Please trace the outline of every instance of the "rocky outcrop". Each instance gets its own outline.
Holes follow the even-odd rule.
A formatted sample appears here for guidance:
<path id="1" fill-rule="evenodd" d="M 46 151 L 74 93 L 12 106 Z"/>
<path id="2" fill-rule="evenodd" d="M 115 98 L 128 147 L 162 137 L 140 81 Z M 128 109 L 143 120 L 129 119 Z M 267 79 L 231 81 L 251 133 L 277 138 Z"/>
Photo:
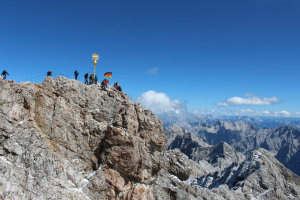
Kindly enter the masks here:
<path id="1" fill-rule="evenodd" d="M 169 138 L 168 145 L 167 149 L 178 149 L 185 154 L 191 159 L 195 161 L 200 163 L 204 160 L 209 163 L 214 167 L 218 167 L 222 170 L 227 167 L 233 163 L 239 163 L 245 159 L 245 156 L 241 153 L 237 152 L 230 146 L 226 142 L 221 142 L 216 145 L 209 145 L 205 143 L 200 139 L 188 132 L 183 130 L 176 126 L 173 126 L 166 130 L 168 134 Z M 175 131 L 172 135 L 170 131 Z"/>
<path id="2" fill-rule="evenodd" d="M 274 154 L 263 149 L 252 151 L 246 156 L 236 150 L 225 142 L 221 142 L 216 145 L 203 145 L 203 141 L 177 126 L 173 126 L 166 129 L 168 133 L 169 141 L 168 149 L 179 149 L 198 164 L 205 175 L 204 176 L 192 179 L 191 185 L 201 186 L 222 195 L 232 199 L 298 199 L 299 194 L 300 178 L 295 174 L 283 166 L 279 161 L 274 158 Z M 174 131 L 172 135 L 171 131 Z"/>
<path id="3" fill-rule="evenodd" d="M 246 159 L 240 164 L 235 163 L 223 170 L 216 173 L 212 173 L 197 180 L 199 184 L 209 188 L 217 188 L 222 184 L 234 189 L 236 193 L 245 193 L 245 196 L 249 198 L 264 199 L 298 199 L 300 192 L 299 188 L 300 184 L 300 178 L 289 170 L 285 168 L 282 164 L 275 159 L 271 153 L 263 149 L 258 149 L 248 154 Z"/>
<path id="4" fill-rule="evenodd" d="M 106 199 L 126 197 L 133 199 L 147 199 L 152 195 L 152 188 L 148 185 L 152 180 L 159 166 L 159 157 L 166 144 L 166 139 L 161 122 L 151 112 L 131 102 L 127 95 L 113 90 L 105 91 L 100 90 L 98 86 L 94 85 L 87 86 L 77 81 L 59 77 L 55 79 L 47 77 L 42 84 L 22 83 L 18 84 L 12 81 L 0 80 L 0 113 L 1 117 L 0 132 L 0 168 L 2 175 L 0 179 L 1 184 L 0 193 L 3 197 L 10 197 L 16 199 L 66 199 L 70 198 L 81 199 Z"/>
<path id="5" fill-rule="evenodd" d="M 209 145 L 201 140 L 201 139 L 195 136 L 181 128 L 177 126 L 171 126 L 166 129 L 166 131 L 168 139 L 167 145 L 169 149 L 173 149 L 178 148 L 182 150 L 180 151 L 189 150 L 194 147 L 207 147 L 211 145 Z M 188 152 L 187 155 L 189 154 Z"/>
<path id="6" fill-rule="evenodd" d="M 195 144 L 202 144 L 204 149 L 197 162 L 191 160 L 179 150 L 165 150 L 167 141 L 163 129 L 162 122 L 157 119 L 152 112 L 131 101 L 127 95 L 110 88 L 106 91 L 100 90 L 98 85 L 85 85 L 75 80 L 70 80 L 63 77 L 54 78 L 47 77 L 42 84 L 16 83 L 14 81 L 0 80 L 0 195 L 0 199 L 93 199 L 122 199 L 132 200 L 177 199 L 246 199 L 252 192 L 249 188 L 233 187 L 226 181 L 219 181 L 220 175 L 216 179 L 221 185 L 217 187 L 207 183 L 208 176 L 218 171 L 221 173 L 232 166 L 219 165 L 213 159 L 212 155 L 224 155 L 225 161 L 232 157 L 228 156 L 229 148 L 226 143 L 214 148 L 200 141 Z M 286 199 L 299 198 L 298 187 L 296 183 L 298 179 L 288 173 L 287 179 L 280 182 L 281 191 L 290 186 L 291 196 L 283 195 Z M 211 154 L 212 159 L 203 159 Z M 225 173 L 221 176 L 233 178 Z M 265 191 L 259 187 L 256 191 Z M 222 158 L 216 161 L 223 162 Z M 190 139 L 183 135 L 186 140 Z"/>

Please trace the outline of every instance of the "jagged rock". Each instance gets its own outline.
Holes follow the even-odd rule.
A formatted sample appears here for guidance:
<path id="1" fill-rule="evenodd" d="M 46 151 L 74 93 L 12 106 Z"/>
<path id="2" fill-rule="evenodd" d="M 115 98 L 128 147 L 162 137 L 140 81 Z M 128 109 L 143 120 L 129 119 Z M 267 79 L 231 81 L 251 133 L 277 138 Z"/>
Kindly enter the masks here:
<path id="1" fill-rule="evenodd" d="M 263 148 L 274 153 L 276 158 L 288 168 L 292 170 L 296 174 L 300 175 L 300 168 L 298 167 L 300 163 L 300 131 L 292 127 L 284 126 L 273 128 L 260 128 L 250 124 L 247 124 L 242 121 L 231 122 L 225 121 L 218 121 L 212 124 L 201 123 L 194 126 L 183 125 L 183 128 L 177 124 L 166 128 L 167 135 L 169 139 L 169 143 L 174 140 L 178 133 L 186 131 L 191 133 L 209 144 L 214 145 L 221 142 L 225 142 L 232 146 L 237 150 L 245 154 L 258 148 Z"/>
<path id="2" fill-rule="evenodd" d="M 218 167 L 222 170 L 227 167 L 234 163 L 239 163 L 243 161 L 246 157 L 241 153 L 237 152 L 230 146 L 226 142 L 222 142 L 216 145 L 212 146 L 205 143 L 200 139 L 194 136 L 188 132 L 181 132 L 180 129 L 175 129 L 180 132 L 175 132 L 176 138 L 173 137 L 170 139 L 168 149 L 175 149 L 177 148 L 191 159 L 199 163 L 205 164 L 205 161 L 214 167 Z"/>
<path id="3" fill-rule="evenodd" d="M 173 149 L 177 148 L 181 149 L 182 152 L 183 150 L 184 149 L 189 150 L 193 147 L 208 147 L 209 145 L 201 140 L 201 139 L 193 135 L 189 132 L 186 131 L 182 128 L 175 125 L 167 128 L 166 131 L 168 139 L 167 145 L 169 149 Z M 189 154 L 188 152 L 187 156 Z"/>
<path id="4" fill-rule="evenodd" d="M 203 147 L 202 143 L 196 142 L 193 135 L 187 132 L 182 133 L 182 130 L 177 127 L 170 129 L 178 131 L 173 134 L 177 137 L 169 137 L 171 140 L 170 144 L 168 148 L 171 149 L 178 148 L 177 151 L 181 150 L 193 160 L 197 162 L 205 175 L 201 177 L 199 175 L 192 178 L 191 185 L 199 185 L 209 189 L 215 193 L 229 199 L 256 199 L 299 199 L 299 194 L 300 178 L 285 167 L 275 159 L 273 154 L 263 149 L 252 151 L 246 156 L 234 150 L 234 148 L 223 142 L 216 145 Z"/>
<path id="5" fill-rule="evenodd" d="M 298 199 L 300 192 L 300 178 L 289 170 L 285 168 L 282 164 L 277 161 L 271 153 L 263 149 L 258 149 L 248 154 L 244 162 L 240 164 L 234 164 L 225 169 L 220 173 L 210 174 L 198 179 L 198 183 L 206 187 L 211 188 L 217 188 L 221 185 L 225 184 L 234 190 L 238 193 L 245 193 L 248 197 L 252 198 L 263 199 Z"/>
<path id="6" fill-rule="evenodd" d="M 53 78 L 47 77 L 42 84 L 18 83 L 7 80 L 0 80 L 0 199 L 76 199 L 80 200 L 99 199 L 103 200 L 120 199 L 128 200 L 181 199 L 246 199 L 245 195 L 252 195 L 250 188 L 259 176 L 254 176 L 254 180 L 249 179 L 249 187 L 232 187 L 231 182 L 221 182 L 220 187 L 207 188 L 198 180 L 207 180 L 208 176 L 216 172 L 216 168 L 213 161 L 203 159 L 198 163 L 191 160 L 179 150 L 172 150 L 166 151 L 166 138 L 161 121 L 156 118 L 152 112 L 131 101 L 127 95 L 110 88 L 106 91 L 100 90 L 98 85 L 85 85 L 80 82 L 62 77 Z M 280 170 L 274 171 L 285 178 L 281 180 L 277 191 L 287 189 L 293 197 L 288 197 L 286 192 L 279 193 L 286 199 L 294 197 L 299 198 L 297 179 L 293 174 L 284 172 L 284 167 L 280 166 Z M 224 144 L 212 151 L 217 155 L 225 155 L 225 160 L 232 157 L 225 152 L 230 152 L 229 148 Z M 255 191 L 261 191 L 265 187 L 272 187 L 264 182 L 257 187 Z M 271 170 L 275 162 L 271 159 L 265 170 Z M 224 174 L 223 177 L 230 177 L 233 181 L 234 176 Z M 211 148 L 203 143 L 203 148 Z M 219 168 L 220 174 L 224 171 Z"/>
<path id="7" fill-rule="evenodd" d="M 148 182 L 152 174 L 152 165 L 158 165 L 152 163 L 151 157 L 164 149 L 166 141 L 161 122 L 149 110 L 145 110 L 140 106 L 132 103 L 126 94 L 115 91 L 101 91 L 97 85 L 86 86 L 77 81 L 59 77 L 55 79 L 47 77 L 42 84 L 23 83 L 18 84 L 13 81 L 0 80 L 0 113 L 1 117 L 0 130 L 0 157 L 2 176 L 0 180 L 2 185 L 0 192 L 2 196 L 12 197 L 16 199 L 42 199 L 51 198 L 58 199 L 63 198 L 88 199 L 92 191 L 96 190 L 102 194 L 94 199 L 116 197 L 118 192 L 125 192 L 121 189 L 132 190 L 131 198 L 139 198 L 144 195 L 140 191 L 144 188 L 148 195 L 152 191 L 146 186 L 134 184 L 132 181 Z M 107 177 L 114 168 L 118 175 L 117 184 L 111 187 L 112 183 L 100 177 Z M 99 170 L 100 165 L 106 171 Z M 90 186 L 94 183 L 96 188 Z"/>

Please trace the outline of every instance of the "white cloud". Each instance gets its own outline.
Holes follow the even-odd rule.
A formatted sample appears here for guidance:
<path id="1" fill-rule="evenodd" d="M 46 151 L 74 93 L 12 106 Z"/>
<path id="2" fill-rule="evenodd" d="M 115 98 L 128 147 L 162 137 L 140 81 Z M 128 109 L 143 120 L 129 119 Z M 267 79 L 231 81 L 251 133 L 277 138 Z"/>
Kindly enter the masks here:
<path id="1" fill-rule="evenodd" d="M 278 112 L 282 115 L 287 116 L 291 116 L 291 113 L 285 110 L 284 110 L 280 112 Z"/>
<path id="2" fill-rule="evenodd" d="M 145 92 L 135 100 L 136 102 L 141 104 L 142 105 L 146 108 L 152 110 L 162 121 L 167 122 L 181 121 L 181 122 L 193 119 L 195 115 L 187 110 L 186 105 L 182 103 L 177 99 L 172 99 L 166 95 L 167 94 L 161 92 L 157 92 L 153 90 L 148 90 L 150 91 Z"/>
<path id="3" fill-rule="evenodd" d="M 246 109 L 244 110 L 240 110 L 241 113 L 253 113 L 254 111 L 250 109 Z"/>
<path id="4" fill-rule="evenodd" d="M 140 103 L 145 107 L 151 110 L 155 113 L 161 113 L 173 111 L 176 113 L 180 113 L 182 109 L 182 105 L 180 104 L 179 100 L 176 99 L 172 100 L 164 93 L 157 92 L 152 90 L 151 90 L 144 93 L 139 97 L 136 100 L 136 102 Z"/>
<path id="5" fill-rule="evenodd" d="M 157 67 L 150 69 L 147 71 L 147 74 L 154 75 L 158 73 L 159 68 Z"/>
<path id="6" fill-rule="evenodd" d="M 217 103 L 217 106 L 222 107 L 227 107 L 228 105 L 228 103 L 224 102 L 221 102 Z"/>
<path id="7" fill-rule="evenodd" d="M 278 117 L 300 117 L 300 112 L 290 112 L 285 110 L 279 111 L 274 111 L 264 110 L 264 111 L 248 109 L 243 109 L 239 110 L 226 110 L 214 112 L 207 113 L 205 114 L 210 114 L 218 116 L 218 115 L 237 116 L 248 116 L 252 117 L 259 116 Z"/>
<path id="8" fill-rule="evenodd" d="M 267 111 L 269 110 L 262 111 L 246 110 L 239 110 L 241 111 L 237 111 L 238 115 L 245 115 L 245 114 L 249 116 L 263 116 L 280 117 L 298 117 L 300 113 L 298 112 L 289 112 L 285 110 L 279 111 Z"/>
<path id="9" fill-rule="evenodd" d="M 288 117 L 292 115 L 291 113 L 285 110 L 283 110 L 279 112 L 274 112 L 274 114 L 272 115 L 277 116 Z"/>
<path id="10" fill-rule="evenodd" d="M 261 113 L 264 115 L 271 115 L 271 112 L 267 110 L 266 110 Z"/>
<path id="11" fill-rule="evenodd" d="M 296 113 L 291 113 L 285 110 L 272 112 L 267 110 L 263 111 L 255 111 L 249 110 L 249 112 L 247 114 L 251 115 L 252 113 L 252 116 L 265 116 L 282 117 L 287 117 L 296 116 Z M 242 114 L 246 112 L 244 110 L 240 110 L 239 114 L 240 113 Z"/>
<path id="12" fill-rule="evenodd" d="M 225 102 L 221 102 L 217 103 L 217 106 L 221 107 L 225 107 L 235 105 L 269 105 L 280 102 L 280 100 L 276 97 L 266 98 L 262 98 L 257 96 L 253 96 L 249 93 L 245 95 L 248 96 L 244 98 L 242 97 L 237 97 L 237 96 L 229 98 Z"/>

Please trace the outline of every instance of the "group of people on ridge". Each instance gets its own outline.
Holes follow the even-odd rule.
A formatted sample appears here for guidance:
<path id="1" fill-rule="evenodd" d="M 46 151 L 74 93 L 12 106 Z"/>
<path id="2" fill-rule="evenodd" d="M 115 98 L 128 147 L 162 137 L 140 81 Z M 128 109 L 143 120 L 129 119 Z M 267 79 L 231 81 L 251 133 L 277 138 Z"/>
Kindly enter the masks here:
<path id="1" fill-rule="evenodd" d="M 87 72 L 84 76 L 85 82 L 86 85 L 93 84 L 97 84 L 98 81 L 98 77 L 96 73 L 94 77 L 94 74 L 90 74 L 90 77 L 88 73 Z M 77 81 L 77 77 L 75 73 L 76 73 L 80 74 L 77 72 L 77 70 L 73 73 L 75 74 L 75 78 Z"/>
<path id="2" fill-rule="evenodd" d="M 98 77 L 96 73 L 94 77 L 94 74 L 91 74 L 87 73 L 84 75 L 85 83 L 86 85 L 97 84 L 98 82 Z M 101 83 L 101 89 L 106 90 L 107 87 L 109 83 L 110 82 L 106 79 L 104 79 Z M 118 82 L 115 82 L 113 86 L 115 89 L 122 92 L 122 89 L 120 85 L 118 85 Z M 76 69 L 74 73 L 75 79 L 76 81 L 78 78 L 79 73 Z M 52 76 L 52 71 L 48 71 L 47 74 L 47 76 Z"/>
<path id="3" fill-rule="evenodd" d="M 94 74 L 90 74 L 90 77 L 88 72 L 84 75 L 85 83 L 86 85 L 95 84 L 97 84 L 98 80 L 98 77 L 95 73 L 95 77 Z M 106 79 L 104 79 L 101 83 L 101 89 L 106 90 L 107 87 L 109 83 L 110 82 Z M 122 92 L 122 89 L 120 85 L 118 85 L 118 82 L 114 82 L 114 83 L 113 87 L 117 90 Z M 1 74 L 1 76 L 4 78 L 2 79 L 6 79 L 6 77 L 10 74 L 5 70 L 3 70 Z M 76 70 L 75 69 L 74 75 L 76 81 L 78 78 L 79 72 Z M 53 76 L 52 71 L 48 71 L 46 75 L 52 77 Z"/>

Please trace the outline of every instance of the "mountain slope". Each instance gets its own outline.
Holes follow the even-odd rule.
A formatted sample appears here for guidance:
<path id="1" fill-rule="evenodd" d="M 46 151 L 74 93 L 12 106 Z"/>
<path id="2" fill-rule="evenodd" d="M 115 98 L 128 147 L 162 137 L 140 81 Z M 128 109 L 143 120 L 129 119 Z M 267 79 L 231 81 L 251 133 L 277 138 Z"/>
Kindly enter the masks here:
<path id="1" fill-rule="evenodd" d="M 196 137 L 186 132 L 176 132 L 177 136 L 170 141 L 169 149 L 179 149 L 189 157 L 200 165 L 202 170 L 206 171 L 205 175 L 193 179 L 192 184 L 201 186 L 218 192 L 227 190 L 234 191 L 234 194 L 244 195 L 248 199 L 298 199 L 300 182 L 300 177 L 284 167 L 279 161 L 275 159 L 273 154 L 263 149 L 259 149 L 254 151 L 249 152 L 247 156 L 235 151 L 234 148 L 223 142 L 216 145 L 209 146 L 197 145 L 197 142 L 192 140 Z"/>
<path id="2" fill-rule="evenodd" d="M 247 124 L 241 121 L 232 122 L 224 121 L 219 121 L 212 124 L 203 123 L 193 126 L 189 126 L 185 125 L 183 129 L 188 132 L 190 132 L 194 135 L 201 139 L 205 142 L 212 145 L 217 144 L 221 142 L 225 142 L 232 146 L 237 150 L 243 153 L 247 153 L 258 148 L 263 148 L 274 153 L 275 157 L 283 164 L 294 172 L 300 175 L 299 161 L 300 159 L 300 131 L 291 127 L 286 126 L 282 126 L 274 128 L 259 128 L 253 125 Z M 166 128 L 167 135 L 177 135 L 176 131 L 172 131 L 171 127 Z M 172 127 L 177 127 L 178 130 L 178 125 L 173 125 Z"/>
<path id="3" fill-rule="evenodd" d="M 149 111 L 138 105 L 133 104 L 125 94 L 114 91 L 102 91 L 95 85 L 86 86 L 80 82 L 60 77 L 54 79 L 47 77 L 42 84 L 35 84 L 25 83 L 17 84 L 12 81 L 1 80 L 0 105 L 1 124 L 0 129 L 1 141 L 0 154 L 0 164 L 2 175 L 0 179 L 1 185 L 0 192 L 2 196 L 11 197 L 15 199 L 67 199 L 71 198 L 80 199 L 111 199 L 111 197 L 138 198 L 139 195 L 153 195 L 148 193 L 134 194 L 136 188 L 144 188 L 147 193 L 149 189 L 145 184 L 149 183 L 157 164 L 153 159 L 159 155 L 163 149 L 166 141 L 161 122 Z"/>
<path id="4" fill-rule="evenodd" d="M 202 144 L 201 148 L 207 148 L 199 156 L 199 162 L 192 161 L 188 157 L 178 150 L 165 150 L 167 141 L 162 122 L 158 120 L 152 112 L 131 101 L 126 94 L 111 89 L 102 92 L 97 85 L 88 85 L 62 77 L 55 78 L 47 77 L 42 84 L 20 83 L 0 79 L 0 193 L 0 199 L 76 199 L 80 200 L 113 199 L 151 200 L 158 199 L 249 199 L 248 196 L 258 197 L 257 193 L 266 190 L 260 185 L 253 190 L 242 186 L 231 187 L 229 182 L 220 182 L 220 187 L 208 187 L 198 180 L 206 180 L 210 174 L 220 172 L 219 178 L 230 176 L 221 173 L 232 165 L 228 162 L 240 154 L 231 155 L 232 150 L 224 143 L 214 148 L 198 140 L 195 144 Z M 293 191 L 289 197 L 286 193 L 280 193 L 281 197 L 288 199 L 300 198 L 298 179 L 288 173 L 288 179 L 280 179 L 278 190 Z M 259 176 L 249 180 L 249 184 L 255 184 Z M 239 166 L 243 162 L 243 156 L 238 161 Z M 211 159 L 204 160 L 208 154 Z M 282 178 L 282 174 L 275 175 Z M 277 170 L 278 173 L 284 172 Z"/>

